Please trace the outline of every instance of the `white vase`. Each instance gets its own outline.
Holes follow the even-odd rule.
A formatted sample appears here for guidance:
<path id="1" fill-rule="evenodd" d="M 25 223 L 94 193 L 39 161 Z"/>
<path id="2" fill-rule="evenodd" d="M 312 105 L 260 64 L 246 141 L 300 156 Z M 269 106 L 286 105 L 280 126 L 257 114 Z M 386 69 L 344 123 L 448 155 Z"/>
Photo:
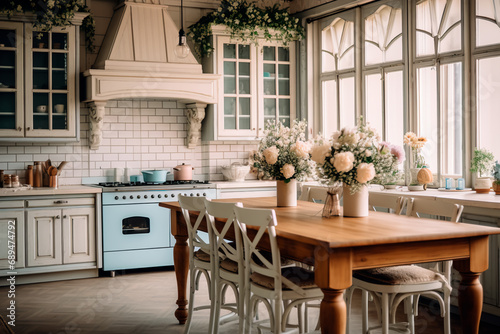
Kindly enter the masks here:
<path id="1" fill-rule="evenodd" d="M 363 186 L 355 193 L 351 195 L 351 187 L 344 184 L 343 189 L 343 217 L 367 217 L 369 205 L 368 204 L 369 194 L 367 186 Z"/>
<path id="2" fill-rule="evenodd" d="M 276 181 L 277 187 L 277 206 L 282 207 L 297 206 L 297 183 L 296 179 L 291 179 L 290 182 L 286 183 L 282 180 Z"/>
<path id="3" fill-rule="evenodd" d="M 418 174 L 421 169 L 422 168 L 410 168 L 410 185 L 419 185 L 418 178 Z"/>
<path id="4" fill-rule="evenodd" d="M 489 193 L 491 189 L 492 185 L 492 181 L 490 177 L 479 177 L 475 179 L 474 187 L 476 191 L 476 193 Z"/>

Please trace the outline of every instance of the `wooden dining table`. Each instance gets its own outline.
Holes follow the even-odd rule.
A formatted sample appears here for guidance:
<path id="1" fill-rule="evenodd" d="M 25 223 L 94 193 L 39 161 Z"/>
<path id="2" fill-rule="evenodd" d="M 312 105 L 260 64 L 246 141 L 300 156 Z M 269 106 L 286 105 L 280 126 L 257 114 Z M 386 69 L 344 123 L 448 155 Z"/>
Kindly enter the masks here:
<path id="1" fill-rule="evenodd" d="M 242 202 L 243 207 L 275 209 L 278 223 L 276 230 L 279 248 L 282 256 L 308 264 L 313 264 L 315 269 L 315 283 L 322 289 L 324 296 L 320 308 L 320 321 L 322 333 L 345 334 L 346 322 L 346 305 L 343 298 L 343 292 L 352 285 L 352 275 L 354 270 L 446 260 L 454 260 L 453 265 L 461 274 L 458 299 L 464 334 L 478 333 L 483 300 L 483 293 L 479 278 L 481 273 L 488 269 L 488 235 L 500 234 L 500 228 L 411 217 L 371 211 L 367 217 L 358 218 L 338 217 L 323 218 L 321 214 L 323 204 L 299 201 L 295 207 L 276 207 L 276 197 L 262 198 L 234 199 L 216 200 L 223 202 Z M 160 206 L 171 210 L 171 232 L 176 240 L 174 248 L 174 262 L 178 292 L 176 317 L 181 324 L 185 323 L 187 316 L 187 304 L 186 293 L 189 263 L 189 250 L 187 240 L 187 228 L 178 202 L 163 202 Z M 202 224 L 201 229 L 206 231 L 207 226 Z M 197 219 L 195 212 L 190 218 Z M 248 226 L 249 232 L 253 228 Z"/>

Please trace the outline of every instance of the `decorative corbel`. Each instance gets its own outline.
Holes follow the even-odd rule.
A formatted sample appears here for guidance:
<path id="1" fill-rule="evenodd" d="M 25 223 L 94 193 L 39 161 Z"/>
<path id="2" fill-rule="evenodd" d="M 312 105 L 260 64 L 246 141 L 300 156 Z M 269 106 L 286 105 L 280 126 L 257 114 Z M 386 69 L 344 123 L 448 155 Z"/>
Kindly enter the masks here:
<path id="1" fill-rule="evenodd" d="M 103 121 L 105 114 L 105 109 L 106 101 L 93 101 L 88 104 L 90 111 L 89 115 L 90 117 L 90 135 L 89 137 L 90 149 L 96 150 L 99 148 L 102 138 L 102 131 Z"/>
<path id="2" fill-rule="evenodd" d="M 201 123 L 205 116 L 205 109 L 208 104 L 198 103 L 193 103 L 189 104 L 186 104 L 186 113 L 188 125 L 187 144 L 187 148 L 195 148 L 200 141 L 201 133 Z"/>

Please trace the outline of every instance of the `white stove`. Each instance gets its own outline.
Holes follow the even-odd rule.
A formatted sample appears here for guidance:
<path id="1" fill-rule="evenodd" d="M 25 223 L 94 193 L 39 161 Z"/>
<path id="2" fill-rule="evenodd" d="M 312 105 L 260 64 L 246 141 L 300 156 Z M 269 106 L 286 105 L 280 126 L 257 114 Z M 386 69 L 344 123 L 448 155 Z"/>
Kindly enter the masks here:
<path id="1" fill-rule="evenodd" d="M 173 248 L 175 241 L 170 232 L 170 210 L 159 206 L 158 203 L 176 201 L 179 194 L 216 199 L 216 190 L 214 185 L 204 181 L 168 181 L 162 184 L 146 183 L 123 183 L 107 182 L 96 185 L 102 187 L 103 261 L 103 270 L 113 272 L 118 270 L 164 266 L 173 266 Z"/>

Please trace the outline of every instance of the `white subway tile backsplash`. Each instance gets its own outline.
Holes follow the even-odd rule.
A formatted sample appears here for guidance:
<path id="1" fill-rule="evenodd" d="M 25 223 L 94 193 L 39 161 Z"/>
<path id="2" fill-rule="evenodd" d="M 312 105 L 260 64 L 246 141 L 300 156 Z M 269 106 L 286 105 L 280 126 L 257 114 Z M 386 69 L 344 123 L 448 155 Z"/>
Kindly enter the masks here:
<path id="1" fill-rule="evenodd" d="M 73 143 L 30 143 L 0 144 L 0 169 L 20 175 L 23 181 L 25 166 L 36 161 L 44 161 L 50 158 L 55 166 L 64 160 L 69 162 L 60 178 L 60 184 L 80 184 L 81 178 L 96 177 L 112 177 L 114 168 L 132 168 L 138 173 L 141 169 L 158 168 L 170 169 L 181 163 L 187 163 L 195 167 L 194 176 L 212 180 L 223 180 L 219 166 L 236 162 L 245 163 L 248 159 L 248 151 L 256 148 L 259 141 L 221 141 L 203 142 L 193 150 L 186 147 L 187 123 L 185 112 L 185 104 L 174 101 L 142 100 L 122 100 L 120 101 L 108 101 L 106 105 L 101 144 L 98 150 L 89 150 L 88 143 L 90 123 L 86 106 L 81 107 L 80 141 Z"/>

